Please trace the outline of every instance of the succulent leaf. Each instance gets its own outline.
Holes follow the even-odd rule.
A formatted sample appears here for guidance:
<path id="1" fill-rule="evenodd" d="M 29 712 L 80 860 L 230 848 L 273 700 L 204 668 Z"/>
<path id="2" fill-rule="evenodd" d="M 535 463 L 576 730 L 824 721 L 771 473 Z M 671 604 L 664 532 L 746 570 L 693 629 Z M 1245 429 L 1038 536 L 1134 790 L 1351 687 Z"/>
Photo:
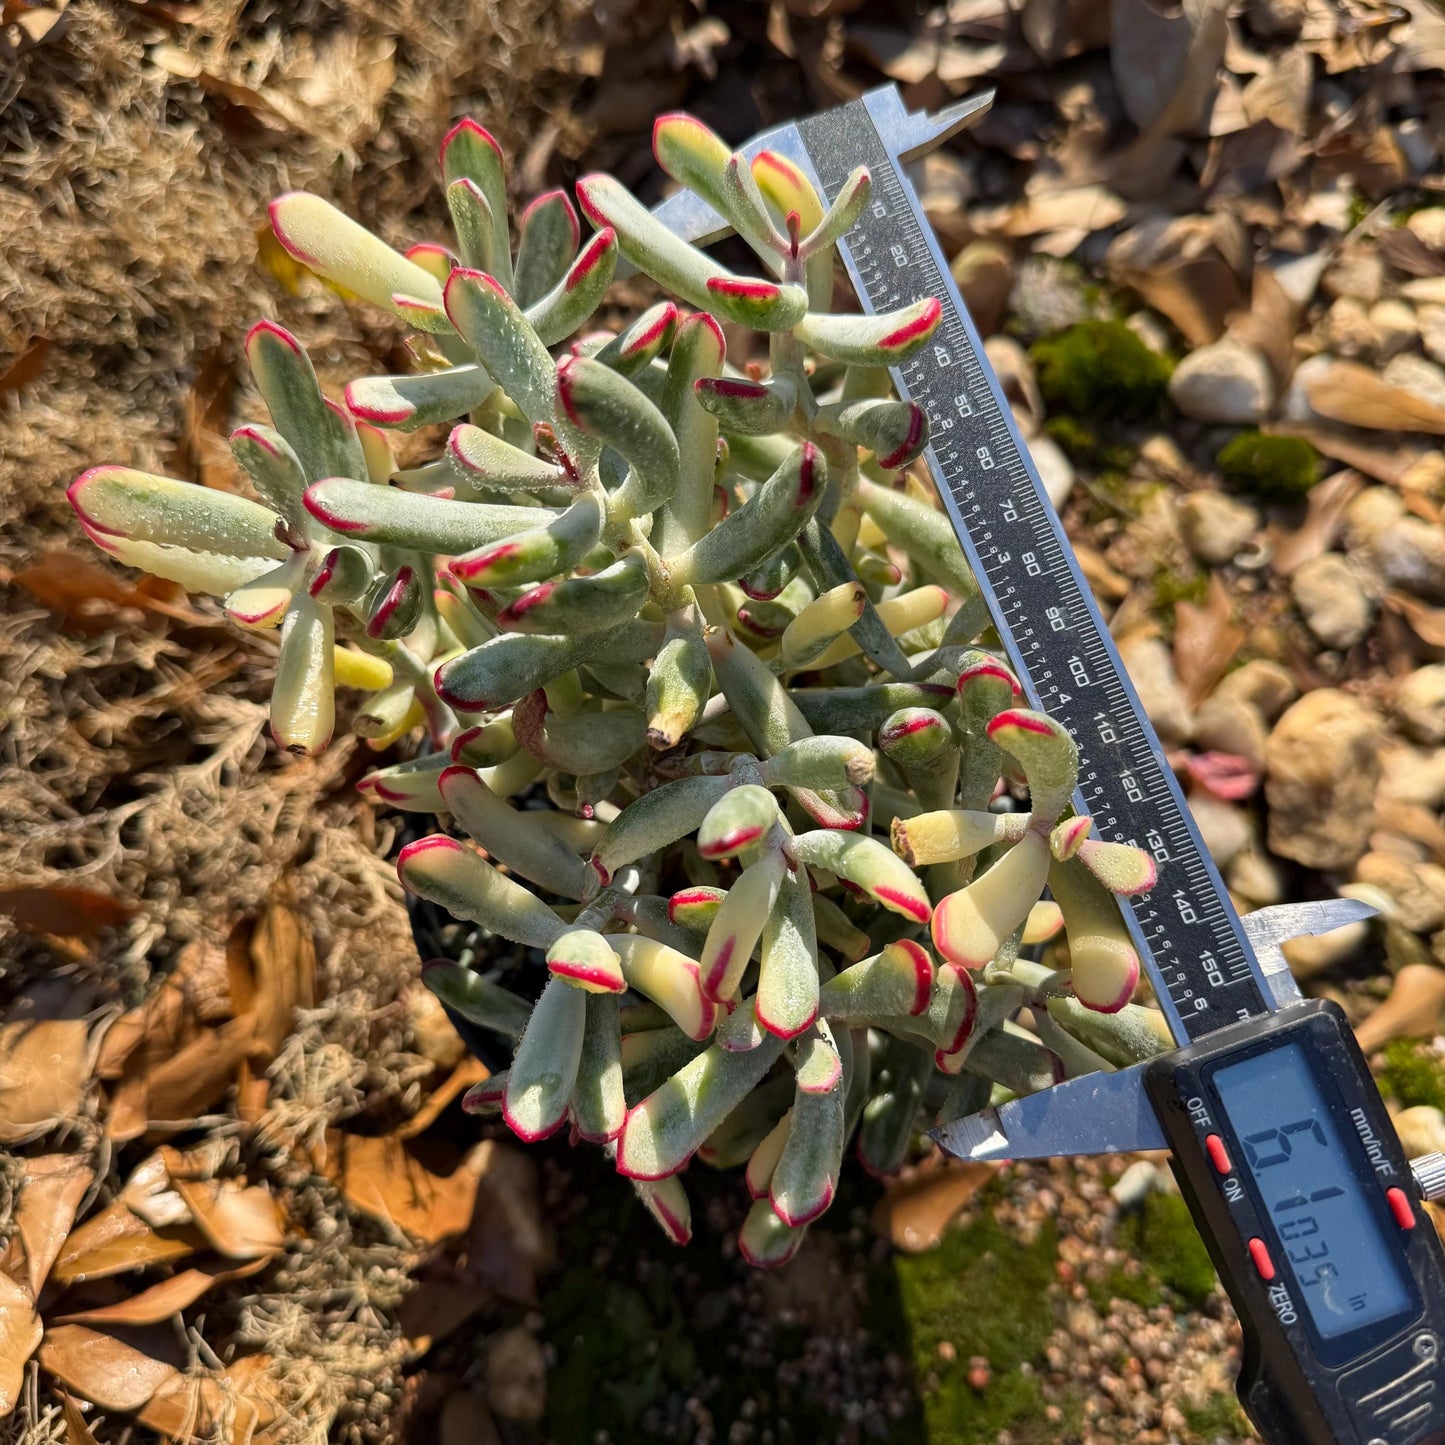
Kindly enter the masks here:
<path id="1" fill-rule="evenodd" d="M 321 276 L 340 285 L 373 304 L 401 316 L 425 330 L 449 330 L 442 307 L 441 289 L 433 275 L 402 256 L 325 200 L 304 190 L 284 194 L 270 203 L 270 219 L 274 234 L 288 253 Z"/>
<path id="2" fill-rule="evenodd" d="M 563 190 L 551 190 L 537 197 L 525 207 L 519 219 L 519 234 L 513 291 L 519 305 L 525 308 L 540 300 L 566 275 L 579 246 L 581 237 L 579 221 L 570 199 Z"/>
<path id="3" fill-rule="evenodd" d="M 545 1138 L 562 1126 L 571 1103 L 581 1061 L 588 1010 L 586 994 L 555 976 L 545 985 L 520 1040 L 510 1068 L 503 1101 L 503 1117 L 514 1133 L 527 1143 Z"/>
<path id="4" fill-rule="evenodd" d="M 433 834 L 405 846 L 398 857 L 398 871 L 403 887 L 446 908 L 454 917 L 475 922 L 501 936 L 530 947 L 546 949 L 566 928 L 556 914 L 530 891 L 504 875 L 470 849 L 447 835 Z"/>

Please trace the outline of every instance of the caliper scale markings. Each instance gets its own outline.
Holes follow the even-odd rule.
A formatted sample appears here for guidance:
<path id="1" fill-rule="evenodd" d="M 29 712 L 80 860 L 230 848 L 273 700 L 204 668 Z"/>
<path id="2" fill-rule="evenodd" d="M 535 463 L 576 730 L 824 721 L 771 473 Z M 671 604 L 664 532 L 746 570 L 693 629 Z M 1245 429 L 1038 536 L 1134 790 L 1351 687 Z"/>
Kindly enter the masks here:
<path id="1" fill-rule="evenodd" d="M 981 345 L 900 166 L 887 147 L 868 106 L 902 107 L 895 92 L 884 91 L 797 123 L 804 153 L 792 157 L 811 168 L 829 200 L 858 163 L 870 168 L 873 200 L 840 248 L 866 309 L 888 311 L 932 295 L 943 303 L 942 320 L 930 343 L 894 371 L 905 394 L 923 406 L 931 425 L 930 461 L 968 557 L 1032 704 L 1057 718 L 1077 740 L 1081 754 L 1080 800 L 1102 838 L 1136 843 L 1153 853 L 1160 871 L 1155 889 L 1124 911 L 1176 1037 L 1188 1041 L 1267 1011 L 1261 974 L 1173 777 L 1020 439 L 996 382 L 980 360 Z"/>

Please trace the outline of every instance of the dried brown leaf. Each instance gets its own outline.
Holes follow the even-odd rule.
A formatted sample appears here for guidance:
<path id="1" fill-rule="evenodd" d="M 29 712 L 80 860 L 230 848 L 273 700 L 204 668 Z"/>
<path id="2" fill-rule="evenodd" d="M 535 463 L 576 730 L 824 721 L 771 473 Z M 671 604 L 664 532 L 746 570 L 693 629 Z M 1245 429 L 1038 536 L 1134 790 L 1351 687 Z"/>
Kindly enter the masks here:
<path id="1" fill-rule="evenodd" d="M 1208 216 L 1179 217 L 1154 216 L 1123 233 L 1110 244 L 1105 262 L 1116 283 L 1132 288 L 1151 306 L 1169 319 L 1194 347 L 1220 339 L 1228 318 L 1246 307 L 1244 280 L 1249 275 L 1250 259 L 1247 237 L 1237 219 L 1224 212 Z"/>
<path id="2" fill-rule="evenodd" d="M 54 1319 L 53 1323 L 80 1323 L 98 1326 L 138 1326 L 158 1324 L 189 1307 L 216 1285 L 248 1277 L 265 1268 L 272 1258 L 270 1254 L 238 1264 L 219 1258 L 203 1261 L 118 1302 L 63 1314 Z"/>
<path id="3" fill-rule="evenodd" d="M 280 1249 L 284 1241 L 284 1213 L 265 1185 L 246 1186 L 235 1180 L 194 1180 L 177 1177 L 172 1173 L 174 1187 L 189 1208 L 196 1224 L 212 1248 L 228 1258 L 247 1260 L 270 1256 Z"/>
<path id="4" fill-rule="evenodd" d="M 79 1206 L 95 1176 L 95 1171 L 81 1155 L 55 1154 L 26 1159 L 25 1173 L 13 1219 L 15 1237 L 24 1251 L 24 1279 L 33 1297 L 37 1298 L 70 1232 Z"/>
<path id="5" fill-rule="evenodd" d="M 1432 647 L 1445 647 L 1445 607 L 1433 606 L 1402 592 L 1392 591 L 1386 593 L 1383 600 L 1386 607 L 1404 617 L 1410 627 L 1421 640 Z"/>
<path id="6" fill-rule="evenodd" d="M 1387 485 L 1398 485 L 1403 477 L 1427 452 L 1422 445 L 1403 443 L 1386 443 L 1358 433 L 1342 432 L 1330 427 L 1293 423 L 1281 423 L 1271 429 L 1282 434 L 1302 437 L 1310 442 L 1323 455 Z"/>
<path id="7" fill-rule="evenodd" d="M 78 1404 L 69 1394 L 61 1391 L 62 1416 L 66 1431 L 65 1445 L 99 1445 L 99 1444 Z"/>
<path id="8" fill-rule="evenodd" d="M 267 1380 L 272 1361 L 266 1356 L 250 1356 L 239 1360 L 218 1375 L 176 1375 L 162 1384 L 138 1414 L 139 1422 L 175 1441 L 211 1440 L 224 1428 L 227 1432 L 221 1437 L 234 1445 L 244 1445 L 255 1437 L 256 1431 L 276 1419 L 276 1405 Z"/>
<path id="9" fill-rule="evenodd" d="M 950 1160 L 922 1165 L 908 1176 L 890 1183 L 871 1215 L 872 1228 L 905 1252 L 919 1252 L 936 1246 L 949 1223 L 997 1171 L 995 1165 Z"/>
<path id="10" fill-rule="evenodd" d="M 89 1079 L 90 1064 L 87 1022 L 80 1019 L 47 1019 L 32 1023 L 13 1023 L 0 1026 L 0 1142 L 17 1143 L 36 1136 L 55 1123 L 75 1116 Z"/>
<path id="11" fill-rule="evenodd" d="M 142 1004 L 119 1017 L 106 1031 L 101 1042 L 96 1065 L 97 1078 L 112 1080 L 144 1073 L 178 1051 L 194 1037 L 200 1025 L 230 1017 L 232 1012 L 225 948 L 208 940 L 195 940 L 184 948 L 174 968 Z"/>
<path id="12" fill-rule="evenodd" d="M 1232 600 L 1220 574 L 1214 571 L 1210 578 L 1205 601 L 1201 606 L 1182 599 L 1176 604 L 1173 658 L 1176 673 L 1192 704 L 1197 704 L 1209 695 L 1227 670 L 1247 636 L 1247 631 L 1235 621 Z"/>
<path id="13" fill-rule="evenodd" d="M 1141 131 L 1160 137 L 1196 132 L 1204 121 L 1224 53 L 1227 36 L 1226 5 L 1219 0 L 1187 0 L 1176 13 L 1164 14 L 1147 0 L 1112 0 L 1110 60 L 1117 91 L 1126 114 Z"/>
<path id="14" fill-rule="evenodd" d="M 424 1132 L 453 1100 L 474 1084 L 484 1081 L 489 1075 L 487 1068 L 475 1056 L 467 1055 L 455 1067 L 447 1078 L 429 1095 L 415 1116 L 395 1132 L 397 1137 L 403 1139 L 415 1138 Z"/>
<path id="15" fill-rule="evenodd" d="M 0 1420 L 14 1412 L 22 1394 L 26 1363 L 42 1340 L 43 1328 L 34 1298 L 26 1288 L 6 1275 L 0 1273 Z"/>
<path id="16" fill-rule="evenodd" d="M 221 1101 L 237 1074 L 240 1064 L 257 1046 L 254 1033 L 255 1020 L 245 1014 L 215 1029 L 204 1029 L 186 1045 L 141 1076 L 123 1082 L 114 1099 L 105 1125 L 108 1135 L 119 1142 L 138 1137 L 149 1128 L 183 1126 Z"/>
<path id="17" fill-rule="evenodd" d="M 397 1323 L 415 1358 L 420 1358 L 437 1343 L 445 1339 L 488 1303 L 487 1293 L 470 1284 L 464 1285 L 442 1280 L 424 1280 L 401 1303 L 397 1311 Z"/>
<path id="18" fill-rule="evenodd" d="M 1288 576 L 1305 562 L 1330 549 L 1342 526 L 1347 508 L 1363 487 L 1363 479 L 1354 471 L 1345 468 L 1319 483 L 1308 492 L 1305 518 L 1298 527 L 1273 524 L 1269 530 L 1273 546 L 1272 567 L 1279 576 Z"/>
<path id="19" fill-rule="evenodd" d="M 471 1221 L 480 1182 L 478 1176 L 453 1148 L 390 1136 L 367 1137 L 329 1133 L 326 1166 L 351 1204 L 363 1213 L 392 1224 L 431 1244 L 463 1232 Z"/>
<path id="20" fill-rule="evenodd" d="M 1370 367 L 1347 361 L 1338 361 L 1310 381 L 1306 389 L 1309 405 L 1318 414 L 1331 420 L 1372 430 L 1392 430 L 1445 435 L 1445 409 L 1431 404 L 1418 396 L 1386 382 Z"/>
<path id="21" fill-rule="evenodd" d="M 243 930 L 235 933 L 227 951 L 232 1001 L 237 1013 L 254 1015 L 256 1039 L 261 1048 L 256 1061 L 268 1064 L 291 1031 L 297 1010 L 314 1007 L 316 954 L 311 935 L 296 913 L 283 904 L 269 904 L 247 936 Z"/>
<path id="22" fill-rule="evenodd" d="M 57 885 L 53 886 L 25 886 L 0 889 L 0 911 L 9 914 L 21 928 L 28 932 L 68 937 L 90 937 L 104 929 L 121 925 L 138 912 L 136 905 L 93 890 Z"/>
<path id="23" fill-rule="evenodd" d="M 87 1280 L 100 1279 L 161 1263 L 178 1261 L 206 1247 L 205 1235 L 188 1223 L 157 1230 L 133 1212 L 123 1201 L 117 1199 L 81 1224 L 66 1239 L 51 1269 L 51 1279 L 59 1285 L 72 1285 Z"/>
<path id="24" fill-rule="evenodd" d="M 41 1366 L 77 1395 L 108 1410 L 133 1412 L 143 1408 L 159 1388 L 178 1376 L 174 1337 L 167 1331 L 155 1328 L 114 1334 L 93 1330 L 85 1326 L 66 1324 L 49 1328 L 38 1352 Z"/>
<path id="25" fill-rule="evenodd" d="M 1249 310 L 1231 319 L 1227 330 L 1233 338 L 1260 351 L 1269 363 L 1278 390 L 1283 391 L 1293 374 L 1296 358 L 1293 344 L 1300 310 L 1269 267 L 1261 265 L 1253 270 Z"/>
<path id="26" fill-rule="evenodd" d="M 31 341 L 0 375 L 0 395 L 25 387 L 40 377 L 44 371 L 52 343 L 46 338 L 42 337 Z"/>

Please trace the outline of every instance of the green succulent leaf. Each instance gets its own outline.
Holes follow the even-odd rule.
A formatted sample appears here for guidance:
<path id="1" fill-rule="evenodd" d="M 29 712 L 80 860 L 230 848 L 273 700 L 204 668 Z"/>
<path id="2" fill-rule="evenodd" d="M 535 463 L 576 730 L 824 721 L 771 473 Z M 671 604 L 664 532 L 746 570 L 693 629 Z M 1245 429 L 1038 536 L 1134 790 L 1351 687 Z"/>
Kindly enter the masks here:
<path id="1" fill-rule="evenodd" d="M 448 314 L 459 332 L 475 350 L 483 365 L 533 425 L 551 420 L 557 371 L 540 338 L 507 292 L 503 282 L 489 273 L 460 267 L 452 273 L 443 294 Z"/>
<path id="2" fill-rule="evenodd" d="M 303 496 L 308 513 L 325 527 L 354 540 L 373 542 L 449 556 L 470 552 L 535 528 L 540 517 L 538 508 L 451 500 L 340 478 L 331 478 L 312 484 Z"/>
<path id="3" fill-rule="evenodd" d="M 259 321 L 252 329 L 244 342 L 248 364 L 277 431 L 287 440 L 298 458 L 308 483 L 332 475 L 367 480 L 368 470 L 356 428 L 349 414 L 325 399 L 308 356 L 293 335 L 273 322 Z"/>
<path id="4" fill-rule="evenodd" d="M 504 875 L 469 848 L 447 835 L 434 834 L 403 847 L 398 859 L 398 871 L 403 887 L 444 907 L 455 918 L 476 922 L 498 935 L 530 947 L 546 949 L 566 928 L 556 914 L 530 891 Z"/>
<path id="5" fill-rule="evenodd" d="M 679 1171 L 720 1123 L 754 1090 L 781 1054 L 782 1041 L 772 1037 L 757 1048 L 746 1052 L 730 1052 L 714 1045 L 694 1058 L 630 1112 L 619 1141 L 618 1168 L 626 1176 L 655 1181 Z"/>
<path id="6" fill-rule="evenodd" d="M 525 1142 L 540 1140 L 555 1132 L 565 1122 L 581 1063 L 588 1010 L 586 994 L 554 976 L 543 989 L 522 1036 L 508 1073 L 502 1114 L 509 1127 Z"/>
<path id="7" fill-rule="evenodd" d="M 570 336 L 593 315 L 611 283 L 615 273 L 618 255 L 615 233 L 605 227 L 593 236 L 563 277 L 550 291 L 526 308 L 524 315 L 544 346 L 554 346 Z"/>
<path id="8" fill-rule="evenodd" d="M 566 275 L 580 244 L 580 225 L 573 205 L 564 190 L 551 190 L 540 195 L 525 207 L 519 219 L 519 235 L 513 291 L 519 305 L 525 308 L 540 300 Z"/>
<path id="9" fill-rule="evenodd" d="M 352 381 L 345 390 L 347 408 L 358 417 L 377 426 L 409 430 L 434 423 L 449 422 L 481 406 L 494 389 L 494 381 L 483 367 L 469 363 L 445 369 L 411 375 L 376 376 Z"/>
<path id="10" fill-rule="evenodd" d="M 442 306 L 441 289 L 433 275 L 399 254 L 324 199 L 304 191 L 288 192 L 271 202 L 269 212 L 273 233 L 284 248 L 303 265 L 377 306 L 397 314 L 425 331 L 450 331 Z"/>
<path id="11" fill-rule="evenodd" d="M 470 1022 L 488 1030 L 519 1039 L 532 1012 L 532 1005 L 481 974 L 450 961 L 437 959 L 424 964 L 421 975 L 423 983 L 438 1000 Z"/>
<path id="12" fill-rule="evenodd" d="M 693 585 L 737 580 L 757 566 L 767 557 L 798 535 L 821 503 L 827 484 L 827 468 L 822 454 L 812 443 L 804 442 L 740 509 L 731 513 L 673 562 L 673 578 Z"/>

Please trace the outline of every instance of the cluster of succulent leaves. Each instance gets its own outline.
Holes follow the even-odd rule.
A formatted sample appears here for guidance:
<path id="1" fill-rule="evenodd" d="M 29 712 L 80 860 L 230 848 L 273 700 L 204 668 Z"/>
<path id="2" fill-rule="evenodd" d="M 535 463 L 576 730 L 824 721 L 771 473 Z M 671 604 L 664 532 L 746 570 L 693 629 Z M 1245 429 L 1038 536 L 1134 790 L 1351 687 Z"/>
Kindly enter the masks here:
<path id="1" fill-rule="evenodd" d="M 270 724 L 280 747 L 314 754 L 331 740 L 337 685 L 366 689 L 353 726 L 379 748 L 409 738 L 411 755 L 362 781 L 370 797 L 455 822 L 402 850 L 401 882 L 489 937 L 536 950 L 548 973 L 533 1003 L 507 974 L 434 960 L 425 982 L 466 1020 L 517 1039 L 512 1065 L 468 1096 L 531 1140 L 563 1127 L 606 1148 L 674 1239 L 690 1235 L 684 1166 L 744 1164 L 754 1202 L 740 1245 L 759 1264 L 784 1261 L 832 1198 L 848 1141 L 870 1171 L 897 1170 L 919 1126 L 1159 1050 L 1158 1013 L 1132 1002 L 1139 969 L 1114 896 L 1149 888 L 1154 868 L 1139 850 L 1099 840 L 1072 807 L 1078 755 L 1058 724 L 1022 706 L 1018 681 L 985 642 L 989 622 L 950 526 L 911 466 L 927 440 L 922 410 L 893 396 L 886 368 L 929 341 L 941 309 L 930 299 L 890 315 L 833 314 L 834 246 L 869 200 L 869 175 L 858 170 L 828 207 L 793 163 L 768 151 L 748 162 L 693 118 L 669 115 L 654 131 L 660 165 L 715 208 L 760 257 L 766 277 L 738 276 L 668 232 L 613 178 L 593 174 L 576 186 L 590 240 L 562 190 L 542 195 L 510 227 L 501 152 L 483 128 L 463 120 L 440 148 L 456 251 L 424 243 L 400 255 L 317 196 L 292 192 L 272 204 L 280 244 L 320 277 L 410 322 L 412 372 L 352 381 L 341 405 L 324 396 L 304 349 L 277 324 L 255 326 L 245 350 L 272 424 L 240 427 L 231 444 L 260 501 L 115 466 L 87 471 L 69 493 L 86 532 L 116 559 L 223 598 L 232 620 L 281 633 Z M 596 329 L 594 319 L 623 258 L 671 295 L 619 330 Z M 390 434 L 441 423 L 451 428 L 435 461 L 398 471 Z M 766 334 L 769 361 L 730 366 L 722 323 Z"/>

